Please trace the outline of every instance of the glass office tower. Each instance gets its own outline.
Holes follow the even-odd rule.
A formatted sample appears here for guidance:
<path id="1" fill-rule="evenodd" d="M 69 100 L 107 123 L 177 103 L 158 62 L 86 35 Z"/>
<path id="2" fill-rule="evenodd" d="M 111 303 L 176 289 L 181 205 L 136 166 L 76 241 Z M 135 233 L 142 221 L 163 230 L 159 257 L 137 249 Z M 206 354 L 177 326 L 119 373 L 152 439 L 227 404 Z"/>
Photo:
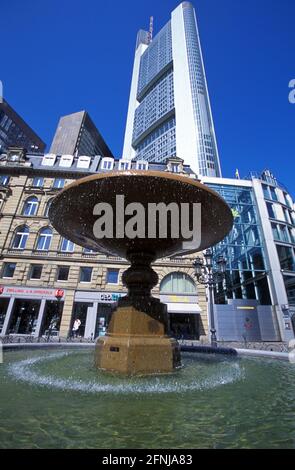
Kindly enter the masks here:
<path id="1" fill-rule="evenodd" d="M 0 102 L 0 153 L 6 152 L 8 148 L 13 146 L 22 147 L 31 152 L 44 152 L 46 145 L 41 139 L 29 126 L 3 98 Z"/>
<path id="2" fill-rule="evenodd" d="M 198 175 L 211 176 L 221 176 L 220 164 L 208 92 L 195 12 L 193 6 L 188 2 L 183 2 L 172 12 L 170 20 L 151 41 L 149 33 L 142 30 L 138 32 L 125 135 L 123 154 L 123 159 L 135 159 L 157 162 L 164 162 L 168 158 L 176 156 L 182 158 Z"/>

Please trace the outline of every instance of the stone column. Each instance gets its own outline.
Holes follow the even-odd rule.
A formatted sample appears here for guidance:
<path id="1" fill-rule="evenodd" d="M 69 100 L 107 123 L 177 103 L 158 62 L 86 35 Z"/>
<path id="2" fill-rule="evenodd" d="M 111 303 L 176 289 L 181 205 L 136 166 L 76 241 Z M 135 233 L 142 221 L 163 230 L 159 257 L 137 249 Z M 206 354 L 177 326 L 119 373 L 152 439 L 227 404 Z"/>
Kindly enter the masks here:
<path id="1" fill-rule="evenodd" d="M 65 294 L 64 304 L 62 316 L 61 321 L 60 331 L 59 335 L 62 337 L 67 337 L 69 334 L 70 329 L 73 310 L 75 291 L 71 291 L 67 290 Z"/>
<path id="2" fill-rule="evenodd" d="M 35 330 L 34 337 L 39 337 L 41 333 L 41 331 L 44 315 L 46 300 L 47 299 L 42 299 L 40 307 L 37 321 L 37 325 Z"/>
<path id="3" fill-rule="evenodd" d="M 1 334 L 1 336 L 7 335 L 8 333 L 9 328 L 12 316 L 12 314 L 15 298 L 13 297 L 11 297 L 9 302 L 5 318 Z"/>
<path id="4" fill-rule="evenodd" d="M 93 305 L 88 307 L 87 314 L 85 329 L 84 337 L 87 338 L 95 337 L 95 330 L 97 318 L 98 302 L 94 302 Z"/>

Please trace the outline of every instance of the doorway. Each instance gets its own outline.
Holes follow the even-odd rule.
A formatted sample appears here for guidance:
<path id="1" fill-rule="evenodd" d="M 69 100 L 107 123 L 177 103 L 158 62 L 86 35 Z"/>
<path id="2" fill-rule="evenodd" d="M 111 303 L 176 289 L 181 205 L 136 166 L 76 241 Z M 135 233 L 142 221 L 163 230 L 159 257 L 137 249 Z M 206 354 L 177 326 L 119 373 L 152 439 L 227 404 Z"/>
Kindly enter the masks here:
<path id="1" fill-rule="evenodd" d="M 198 340 L 200 336 L 199 329 L 199 315 L 193 314 L 182 314 L 170 313 L 170 327 L 171 335 L 177 339 L 181 339 Z"/>
<path id="2" fill-rule="evenodd" d="M 42 326 L 40 334 L 41 336 L 50 334 L 50 336 L 58 336 L 59 332 L 62 314 L 63 308 L 63 302 L 54 300 L 47 300 L 45 306 Z"/>
<path id="3" fill-rule="evenodd" d="M 9 302 L 9 299 L 7 298 L 4 298 L 0 299 L 0 332 L 1 334 L 4 323 L 8 306 Z"/>
<path id="4" fill-rule="evenodd" d="M 14 303 L 13 311 L 9 331 L 10 334 L 34 334 L 36 329 L 41 300 L 28 300 L 16 299 Z"/>

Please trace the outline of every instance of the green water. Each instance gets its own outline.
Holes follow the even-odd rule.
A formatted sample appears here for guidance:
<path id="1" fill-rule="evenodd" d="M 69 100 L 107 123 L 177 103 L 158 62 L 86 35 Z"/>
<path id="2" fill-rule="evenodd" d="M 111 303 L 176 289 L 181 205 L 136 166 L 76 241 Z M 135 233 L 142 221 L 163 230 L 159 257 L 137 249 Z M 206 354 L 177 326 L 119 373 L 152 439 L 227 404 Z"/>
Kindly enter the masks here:
<path id="1" fill-rule="evenodd" d="M 295 448 L 295 365 L 278 361 L 258 359 L 230 359 L 205 355 L 183 355 L 184 368 L 171 376 L 129 379 L 114 377 L 97 372 L 93 367 L 93 349 L 76 349 L 64 352 L 60 350 L 34 351 L 12 351 L 4 354 L 4 363 L 0 365 L 0 448 L 203 448 Z"/>

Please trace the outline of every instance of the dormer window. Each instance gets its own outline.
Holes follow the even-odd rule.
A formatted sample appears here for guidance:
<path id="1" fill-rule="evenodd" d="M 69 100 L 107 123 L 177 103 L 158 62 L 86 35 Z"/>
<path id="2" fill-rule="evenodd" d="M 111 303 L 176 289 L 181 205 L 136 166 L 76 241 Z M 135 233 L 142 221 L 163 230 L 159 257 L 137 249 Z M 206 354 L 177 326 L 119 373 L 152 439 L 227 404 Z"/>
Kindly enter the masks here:
<path id="1" fill-rule="evenodd" d="M 42 166 L 54 166 L 56 159 L 56 155 L 54 154 L 44 154 L 44 156 L 42 160 Z"/>
<path id="2" fill-rule="evenodd" d="M 102 159 L 101 165 L 101 169 L 108 170 L 112 170 L 114 165 L 114 160 L 111 158 L 106 157 Z"/>
<path id="3" fill-rule="evenodd" d="M 173 163 L 172 165 L 171 163 L 171 171 L 175 173 L 178 173 L 179 171 L 179 164 L 177 164 Z"/>
<path id="4" fill-rule="evenodd" d="M 89 156 L 80 156 L 78 157 L 77 168 L 83 168 L 88 169 L 90 165 L 91 159 Z"/>
<path id="5" fill-rule="evenodd" d="M 120 160 L 119 165 L 119 170 L 130 170 L 131 165 L 131 161 Z"/>
<path id="6" fill-rule="evenodd" d="M 59 166 L 61 167 L 70 168 L 72 166 L 73 160 L 73 156 L 71 155 L 63 155 L 60 157 Z"/>
<path id="7" fill-rule="evenodd" d="M 136 164 L 136 169 L 139 170 L 147 170 L 148 168 L 148 162 L 146 161 L 137 161 Z"/>

